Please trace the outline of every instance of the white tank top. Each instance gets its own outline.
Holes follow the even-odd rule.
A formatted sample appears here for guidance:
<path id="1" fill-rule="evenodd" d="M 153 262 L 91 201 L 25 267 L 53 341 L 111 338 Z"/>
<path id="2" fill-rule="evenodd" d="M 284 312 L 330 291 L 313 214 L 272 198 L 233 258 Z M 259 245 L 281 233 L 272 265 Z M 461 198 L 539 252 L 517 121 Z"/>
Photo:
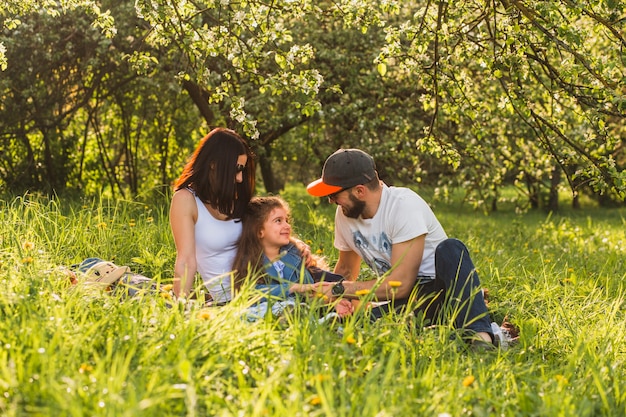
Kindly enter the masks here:
<path id="1" fill-rule="evenodd" d="M 218 303 L 230 301 L 232 297 L 231 285 L 232 281 L 232 267 L 237 248 L 237 244 L 242 232 L 242 225 L 240 220 L 219 220 L 213 217 L 200 199 L 194 194 L 198 210 L 197 220 L 195 224 L 195 240 L 197 269 L 213 300 Z"/>

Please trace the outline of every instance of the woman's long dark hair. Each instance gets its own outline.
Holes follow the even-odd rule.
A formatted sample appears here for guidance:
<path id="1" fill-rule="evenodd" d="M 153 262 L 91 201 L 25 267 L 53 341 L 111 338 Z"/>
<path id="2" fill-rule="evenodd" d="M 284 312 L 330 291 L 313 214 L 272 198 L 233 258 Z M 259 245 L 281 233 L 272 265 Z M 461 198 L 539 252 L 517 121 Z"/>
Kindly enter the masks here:
<path id="1" fill-rule="evenodd" d="M 194 190 L 195 194 L 204 202 L 218 209 L 220 213 L 225 214 L 232 218 L 241 218 L 254 192 L 255 184 L 255 167 L 254 156 L 248 144 L 234 131 L 224 128 L 215 128 L 201 140 L 175 184 L 175 191 L 188 187 Z M 243 173 L 243 180 L 240 184 L 235 181 L 237 173 L 237 160 L 239 156 L 244 154 L 248 156 L 247 163 Z"/>
<path id="2" fill-rule="evenodd" d="M 272 211 L 277 208 L 282 208 L 289 214 L 289 209 L 288 205 L 282 198 L 274 196 L 267 197 L 256 197 L 252 198 L 247 207 L 243 220 L 242 234 L 238 244 L 238 250 L 233 265 L 233 269 L 235 272 L 235 288 L 239 289 L 241 285 L 248 275 L 252 276 L 256 276 L 263 270 L 263 258 L 264 250 L 259 235 L 264 223 L 269 217 Z"/>

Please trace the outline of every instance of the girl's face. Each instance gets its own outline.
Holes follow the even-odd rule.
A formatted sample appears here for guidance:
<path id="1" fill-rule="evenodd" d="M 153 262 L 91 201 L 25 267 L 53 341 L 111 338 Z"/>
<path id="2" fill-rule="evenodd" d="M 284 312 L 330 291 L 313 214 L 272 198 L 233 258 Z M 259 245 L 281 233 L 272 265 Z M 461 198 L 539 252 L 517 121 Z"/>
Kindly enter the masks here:
<path id="1" fill-rule="evenodd" d="M 291 232 L 291 227 L 288 221 L 288 215 L 286 210 L 280 207 L 272 210 L 263 224 L 261 231 L 259 233 L 259 237 L 264 248 L 281 248 L 279 247 L 289 244 Z"/>

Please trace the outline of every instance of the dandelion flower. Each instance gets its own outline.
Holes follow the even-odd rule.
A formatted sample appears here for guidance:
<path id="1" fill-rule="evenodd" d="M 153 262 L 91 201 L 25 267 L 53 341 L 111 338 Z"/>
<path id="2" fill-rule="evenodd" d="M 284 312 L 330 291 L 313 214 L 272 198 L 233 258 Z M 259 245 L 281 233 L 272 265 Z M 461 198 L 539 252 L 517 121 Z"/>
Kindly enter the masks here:
<path id="1" fill-rule="evenodd" d="M 22 245 L 22 248 L 27 251 L 32 250 L 35 248 L 35 244 L 34 243 L 29 241 L 24 241 Z"/>
<path id="2" fill-rule="evenodd" d="M 325 301 L 328 300 L 328 296 L 321 292 L 317 292 L 316 295 L 316 297 L 321 299 Z"/>
<path id="3" fill-rule="evenodd" d="M 350 344 L 354 344 L 356 343 L 356 339 L 352 336 L 347 336 L 345 342 L 346 340 L 346 343 Z"/>
<path id="4" fill-rule="evenodd" d="M 171 294 L 170 294 L 167 292 L 162 292 L 159 294 L 162 298 L 166 299 L 170 299 L 172 298 Z"/>
<path id="5" fill-rule="evenodd" d="M 397 288 L 401 286 L 402 284 L 402 282 L 401 281 L 397 281 L 393 280 L 388 282 L 388 285 L 393 288 Z"/>
<path id="6" fill-rule="evenodd" d="M 315 396 L 309 401 L 311 405 L 318 405 L 322 402 L 320 397 L 319 396 Z"/>
<path id="7" fill-rule="evenodd" d="M 173 286 L 172 284 L 164 284 L 166 285 L 162 285 L 161 288 L 162 291 L 168 291 L 172 290 Z"/>
<path id="8" fill-rule="evenodd" d="M 197 317 L 199 319 L 206 320 L 211 319 L 211 315 L 209 311 L 207 310 L 202 310 L 198 312 Z"/>
<path id="9" fill-rule="evenodd" d="M 83 373 L 90 372 L 94 369 L 93 368 L 91 365 L 84 363 L 82 363 L 79 368 L 79 373 Z"/>
<path id="10" fill-rule="evenodd" d="M 136 224 L 135 220 L 130 220 L 129 223 L 129 227 L 135 227 L 136 225 Z"/>
<path id="11" fill-rule="evenodd" d="M 368 289 L 360 289 L 362 290 L 358 290 L 354 293 L 358 296 L 364 296 L 370 293 L 370 290 Z"/>
<path id="12" fill-rule="evenodd" d="M 312 377 L 313 382 L 322 382 L 327 379 L 326 375 L 322 374 L 317 374 Z"/>
<path id="13" fill-rule="evenodd" d="M 475 377 L 472 375 L 468 375 L 463 379 L 462 384 L 464 387 L 468 387 L 472 385 L 475 381 Z"/>
<path id="14" fill-rule="evenodd" d="M 28 256 L 28 257 L 23 258 L 21 262 L 24 264 L 30 264 L 34 262 L 34 258 L 32 256 Z"/>
<path id="15" fill-rule="evenodd" d="M 560 384 L 565 385 L 568 383 L 567 377 L 566 379 L 563 375 L 558 374 L 558 375 L 555 376 L 556 381 Z"/>

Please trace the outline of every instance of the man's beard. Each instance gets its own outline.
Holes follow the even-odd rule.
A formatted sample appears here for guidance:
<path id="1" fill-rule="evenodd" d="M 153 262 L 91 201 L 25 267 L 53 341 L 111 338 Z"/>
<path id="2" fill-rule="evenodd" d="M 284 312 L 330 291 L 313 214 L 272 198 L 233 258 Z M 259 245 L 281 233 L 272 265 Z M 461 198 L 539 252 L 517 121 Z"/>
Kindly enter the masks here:
<path id="1" fill-rule="evenodd" d="M 342 210 L 344 215 L 349 218 L 357 218 L 361 215 L 364 210 L 366 205 L 364 201 L 359 200 L 350 194 L 349 197 L 351 204 L 352 202 L 352 207 L 348 208 L 342 206 Z"/>

